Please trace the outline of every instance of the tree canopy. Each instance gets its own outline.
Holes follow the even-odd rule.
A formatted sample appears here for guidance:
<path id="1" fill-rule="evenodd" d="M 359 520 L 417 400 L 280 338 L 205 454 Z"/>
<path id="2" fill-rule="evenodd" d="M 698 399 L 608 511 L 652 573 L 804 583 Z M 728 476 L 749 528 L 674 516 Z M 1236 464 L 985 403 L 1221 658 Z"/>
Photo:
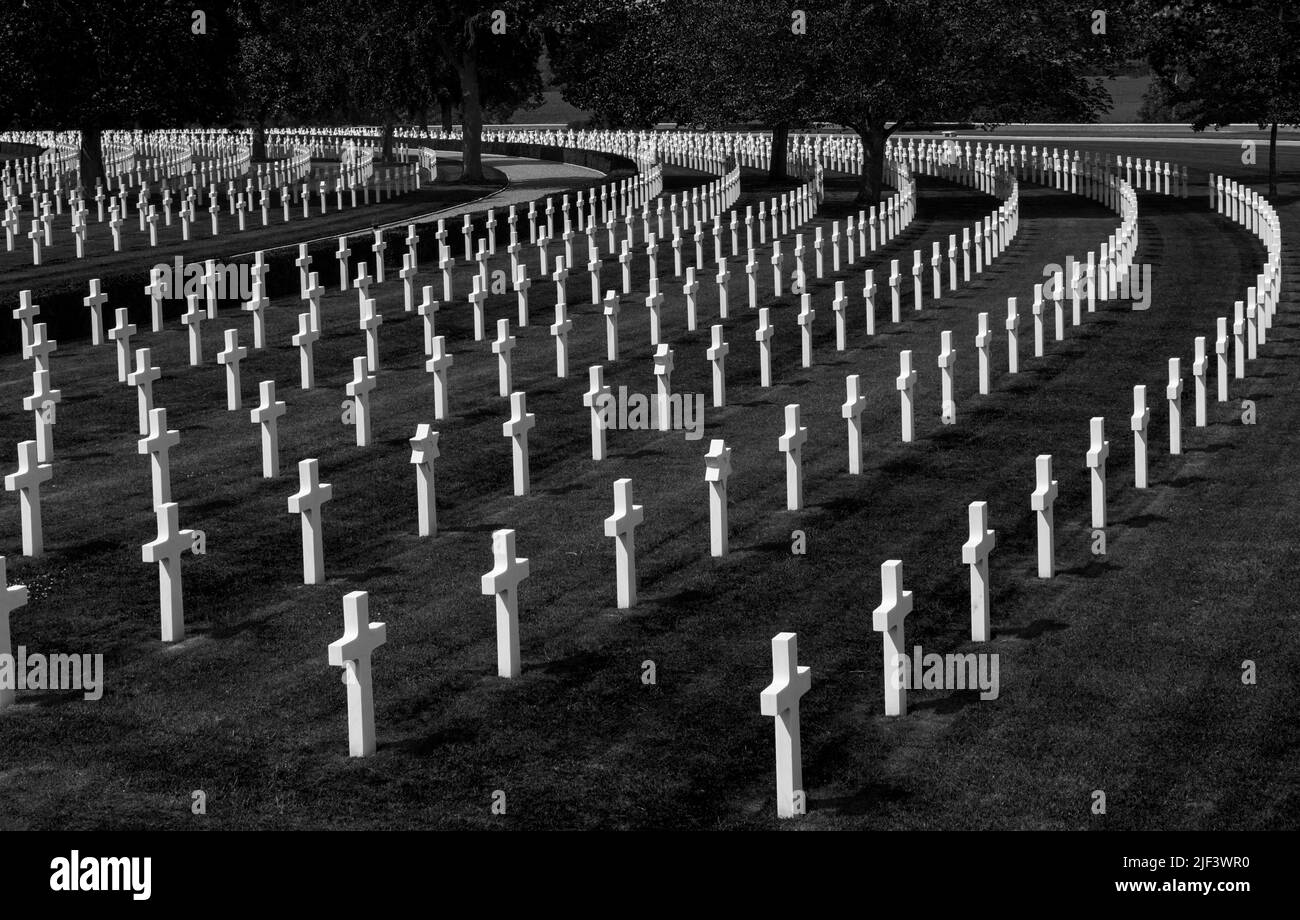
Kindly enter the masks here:
<path id="1" fill-rule="evenodd" d="M 797 5 L 762 0 L 584 0 L 563 27 L 552 30 L 557 71 L 571 103 L 591 107 L 606 121 L 637 124 L 667 118 L 710 126 L 752 121 L 774 129 L 777 152 L 784 152 L 784 128 L 826 121 L 851 127 L 862 139 L 865 153 L 859 198 L 875 201 L 881 192 L 884 144 L 896 130 L 949 119 L 987 123 L 1035 118 L 1094 120 L 1108 108 L 1109 98 L 1096 75 L 1114 67 L 1116 42 L 1094 31 L 1091 10 L 1064 0 L 1045 0 L 1030 7 L 1013 0 L 808 0 Z"/>
<path id="2" fill-rule="evenodd" d="M 1135 50 L 1149 58 L 1155 80 L 1151 102 L 1197 131 L 1244 122 L 1271 128 L 1269 167 L 1269 194 L 1276 194 L 1276 126 L 1300 124 L 1300 10 L 1289 0 L 1185 0 L 1178 2 L 1139 1 L 1135 6 Z"/>
<path id="3" fill-rule="evenodd" d="M 224 79 L 232 50 L 232 35 L 223 17 L 208 19 L 206 35 L 193 32 L 193 5 L 175 0 L 97 0 L 93 3 L 75 3 L 64 0 L 23 0 L 7 3 L 0 21 L 0 126 L 22 129 L 81 130 L 83 143 L 81 162 L 83 183 L 90 184 L 103 174 L 100 138 L 103 128 L 152 128 L 222 120 L 230 113 Z"/>

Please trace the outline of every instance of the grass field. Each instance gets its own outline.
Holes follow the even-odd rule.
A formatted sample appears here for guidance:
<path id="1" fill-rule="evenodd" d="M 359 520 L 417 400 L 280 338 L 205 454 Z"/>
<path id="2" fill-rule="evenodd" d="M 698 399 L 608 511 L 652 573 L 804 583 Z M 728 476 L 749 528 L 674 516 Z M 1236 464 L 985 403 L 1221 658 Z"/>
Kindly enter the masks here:
<path id="1" fill-rule="evenodd" d="M 529 327 L 515 330 L 514 379 L 534 414 L 531 496 L 514 499 L 494 354 L 473 338 L 466 304 L 445 305 L 436 322 L 456 357 L 437 465 L 439 536 L 418 539 L 408 438 L 433 415 L 418 318 L 403 314 L 398 282 L 377 289 L 384 322 L 373 448 L 358 449 L 339 415 L 352 358 L 364 352 L 353 295 L 327 295 L 315 391 L 297 390 L 296 300 L 278 297 L 268 318 L 271 346 L 244 362 L 245 411 L 264 378 L 290 406 L 281 426 L 282 476 L 263 481 L 256 427 L 225 408 L 222 370 L 210 361 L 222 329 L 250 322 L 230 309 L 205 328 L 208 363 L 189 369 L 181 327 L 141 338 L 165 373 L 154 392 L 183 439 L 173 454 L 172 483 L 183 526 L 205 530 L 209 554 L 184 561 L 189 640 L 170 648 L 158 643 L 157 567 L 141 563 L 139 545 L 153 538 L 147 460 L 135 453 L 135 393 L 115 383 L 111 352 L 72 342 L 54 356 L 54 384 L 64 391 L 45 506 L 46 558 L 18 558 L 16 500 L 2 516 L 11 582 L 29 585 L 32 602 L 13 616 L 14 641 L 36 651 L 103 652 L 108 676 L 104 699 L 30 694 L 0 717 L 5 827 L 516 827 L 774 828 L 771 720 L 758 714 L 775 632 L 793 630 L 814 680 L 801 712 L 809 816 L 792 826 L 838 828 L 1282 828 L 1300 819 L 1294 706 L 1300 649 L 1290 588 L 1300 571 L 1300 547 L 1289 524 L 1300 497 L 1294 470 L 1298 333 L 1290 290 L 1300 279 L 1288 251 L 1280 318 L 1261 357 L 1204 429 L 1191 430 L 1191 342 L 1231 310 L 1265 258 L 1259 242 L 1207 209 L 1202 187 L 1187 202 L 1142 194 L 1138 261 L 1154 265 L 1152 309 L 1105 305 L 1034 360 L 1027 304 L 1044 265 L 1098 247 L 1120 219 L 1085 199 L 1025 185 L 1020 236 L 987 273 L 915 314 L 907 276 L 902 324 L 888 323 L 888 265 L 988 214 L 995 198 L 922 178 L 918 218 L 888 249 L 814 285 L 815 365 L 800 369 L 795 299 L 763 296 L 776 325 L 774 387 L 759 388 L 754 313 L 743 306 L 744 271 L 732 260 L 727 409 L 708 411 L 701 442 L 673 433 L 611 431 L 609 459 L 590 461 L 585 367 L 604 362 L 608 384 L 653 393 L 642 256 L 623 304 L 620 362 L 604 361 L 604 318 L 586 301 L 586 275 L 571 278 L 570 377 L 555 378 L 551 283 L 534 283 Z M 907 718 L 883 717 L 879 636 L 870 629 L 882 561 L 899 557 L 916 602 L 906 641 L 939 653 L 988 650 L 1001 656 L 1001 696 L 913 690 Z M 345 692 L 324 648 L 342 633 L 341 596 L 367 589 L 373 619 L 388 623 L 388 642 L 374 658 L 378 755 L 362 762 L 346 758 Z M 491 567 L 491 531 L 513 527 L 533 572 L 521 590 L 522 677 L 496 678 L 493 603 L 479 594 L 479 576 Z M 666 338 L 675 350 L 674 392 L 709 392 L 708 326 L 716 321 L 715 286 L 702 283 L 700 331 L 689 333 L 668 247 L 661 248 Z M 325 509 L 326 585 L 302 587 L 298 522 L 284 508 L 301 457 L 317 457 L 336 497 Z M 631 476 L 647 519 L 637 535 L 641 603 L 629 612 L 615 609 L 612 542 L 602 535 L 614 479 Z M 994 530 L 992 641 L 981 648 L 967 641 L 966 505 L 987 500 Z M 1111 443 L 1109 555 L 1092 556 L 1084 454 L 1092 415 L 1106 415 Z M 733 447 L 730 556 L 710 559 L 703 455 L 712 437 Z M 1034 576 L 1033 459 L 1041 452 L 1056 458 L 1058 578 Z M 1022 305 L 1021 374 L 1007 375 L 1005 334 L 994 334 L 992 394 L 976 395 L 973 341 L 979 311 L 999 330 L 1008 295 Z M 785 512 L 783 460 L 776 447 L 786 403 L 803 406 L 806 510 Z M 849 373 L 861 374 L 869 397 L 864 474 L 848 476 L 841 406 Z M 1131 387 L 1143 382 L 1151 395 L 1152 488 L 1132 487 Z M 1167 358 L 1182 355 L 1187 389 L 1183 456 L 1167 457 L 1163 392 Z M 32 436 L 23 369 L 8 355 L 0 420 L 7 443 Z M 894 378 L 905 347 L 918 367 L 918 442 L 901 445 Z M 939 331 L 951 329 L 959 348 L 956 426 L 939 423 Z M 1247 178 L 1220 149 L 1146 144 L 1141 153 Z M 833 280 L 850 290 L 850 349 L 834 352 Z M 1293 235 L 1300 163 L 1287 151 L 1281 210 Z M 833 178 L 819 226 L 850 213 L 851 182 Z M 877 336 L 864 335 L 862 268 L 877 270 Z M 489 299 L 489 325 L 515 314 L 513 294 Z M 740 208 L 773 192 L 750 174 Z M 1258 403 L 1259 425 L 1240 425 L 1240 399 Z M 1259 686 L 1241 685 L 1242 660 L 1259 662 Z M 208 815 L 190 815 L 190 792 L 207 792 Z M 1108 814 L 1090 814 L 1092 791 L 1107 792 Z M 792 530 L 807 533 L 808 554 L 791 555 Z M 760 293 L 771 295 L 771 270 L 761 254 Z M 506 792 L 507 815 L 491 814 L 493 791 Z M 619 266 L 605 255 L 604 287 L 613 286 Z M 657 684 L 641 683 L 643 662 L 656 662 Z M 700 181 L 675 171 L 670 191 Z"/>

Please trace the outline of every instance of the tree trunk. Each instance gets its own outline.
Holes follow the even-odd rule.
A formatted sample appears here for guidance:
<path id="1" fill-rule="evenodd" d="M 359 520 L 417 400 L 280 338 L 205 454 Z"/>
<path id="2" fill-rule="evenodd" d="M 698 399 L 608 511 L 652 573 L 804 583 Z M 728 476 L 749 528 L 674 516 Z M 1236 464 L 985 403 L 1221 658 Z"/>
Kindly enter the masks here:
<path id="1" fill-rule="evenodd" d="M 860 138 L 864 153 L 859 181 L 859 187 L 854 204 L 865 207 L 873 207 L 879 204 L 883 187 L 883 177 L 885 162 L 885 146 L 888 136 L 882 125 L 855 126 L 854 127 Z"/>
<path id="2" fill-rule="evenodd" d="M 96 180 L 105 178 L 101 130 L 97 127 L 82 127 L 80 131 L 81 139 L 79 162 L 80 183 L 87 192 L 93 194 Z"/>
<path id="3" fill-rule="evenodd" d="M 264 162 L 267 160 L 266 127 L 264 121 L 260 120 L 252 126 L 252 141 L 251 158 L 252 162 Z"/>
<path id="4" fill-rule="evenodd" d="M 428 135 L 428 105 L 427 102 L 420 104 L 418 115 L 418 124 L 422 135 Z"/>
<path id="5" fill-rule="evenodd" d="M 789 123 L 781 123 L 774 126 L 772 134 L 772 141 L 769 174 L 769 180 L 774 181 L 787 179 L 789 127 Z"/>
<path id="6" fill-rule="evenodd" d="M 394 142 L 394 117 L 390 114 L 386 114 L 384 118 L 381 146 L 381 162 L 385 164 L 390 164 L 394 162 L 393 152 Z"/>
<path id="7" fill-rule="evenodd" d="M 453 128 L 453 106 L 450 98 L 444 98 L 440 100 L 440 108 L 442 131 L 449 133 Z"/>
<path id="8" fill-rule="evenodd" d="M 475 50 L 469 49 L 462 56 L 460 74 L 463 97 L 463 115 L 462 134 L 463 168 L 461 181 L 471 183 L 482 183 L 484 179 L 481 152 L 483 117 L 480 99 L 479 79 Z"/>
<path id="9" fill-rule="evenodd" d="M 1277 185 L 1276 181 L 1277 171 L 1277 142 L 1278 124 L 1275 120 L 1271 125 L 1270 138 L 1269 165 L 1269 196 L 1273 198 L 1277 197 Z"/>

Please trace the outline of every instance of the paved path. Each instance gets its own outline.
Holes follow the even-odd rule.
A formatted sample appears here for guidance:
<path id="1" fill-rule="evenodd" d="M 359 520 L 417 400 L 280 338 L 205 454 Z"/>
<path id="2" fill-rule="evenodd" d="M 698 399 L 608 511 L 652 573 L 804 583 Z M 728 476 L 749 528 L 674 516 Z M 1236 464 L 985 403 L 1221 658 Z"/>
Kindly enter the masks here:
<path id="1" fill-rule="evenodd" d="M 411 223 L 431 223 L 437 220 L 486 211 L 490 208 L 505 210 L 512 204 L 526 203 L 538 197 L 567 191 L 577 186 L 584 186 L 602 178 L 605 174 L 597 170 L 572 164 L 512 156 L 483 154 L 483 163 L 501 172 L 509 182 L 508 186 L 483 198 L 458 204 L 442 210 L 386 225 L 383 228 L 402 226 Z M 439 152 L 439 163 L 459 162 L 461 156 L 455 152 Z"/>

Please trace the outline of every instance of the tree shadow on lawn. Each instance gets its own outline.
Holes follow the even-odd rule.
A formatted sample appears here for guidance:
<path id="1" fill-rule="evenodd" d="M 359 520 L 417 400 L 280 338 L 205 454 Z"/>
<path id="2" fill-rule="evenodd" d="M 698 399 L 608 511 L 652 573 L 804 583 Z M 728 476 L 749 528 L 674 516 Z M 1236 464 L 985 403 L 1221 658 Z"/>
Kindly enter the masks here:
<path id="1" fill-rule="evenodd" d="M 954 693 L 935 699 L 929 699 L 918 702 L 912 701 L 909 697 L 908 712 L 917 712 L 930 711 L 937 715 L 952 715 L 980 701 L 977 693 L 966 692 L 962 694 Z"/>
<path id="2" fill-rule="evenodd" d="M 480 732 L 473 730 L 465 724 L 458 724 L 430 732 L 429 734 L 388 743 L 383 746 L 391 750 L 412 756 L 419 757 L 445 753 L 447 748 L 459 745 L 467 745 L 476 743 L 480 737 Z M 413 715 L 425 707 L 434 707 L 446 701 L 431 694 L 423 701 L 423 706 L 412 705 L 410 710 Z"/>
<path id="3" fill-rule="evenodd" d="M 1150 514 L 1141 514 L 1122 520 L 1116 521 L 1115 524 L 1136 529 L 1142 529 L 1156 523 L 1168 523 L 1168 518 L 1162 515 Z"/>
<path id="4" fill-rule="evenodd" d="M 536 490 L 535 494 L 541 496 L 561 496 L 583 491 L 589 491 L 590 485 L 583 483 L 572 483 L 568 485 Z"/>
<path id="5" fill-rule="evenodd" d="M 196 501 L 189 506 L 188 512 L 198 517 L 209 517 L 215 512 L 237 507 L 238 503 L 237 499 L 221 498 L 212 498 L 206 500 Z"/>
<path id="6" fill-rule="evenodd" d="M 59 551 L 60 561 L 67 564 L 79 564 L 95 557 L 116 552 L 121 548 L 112 541 L 101 539 L 96 539 L 80 543 L 62 546 Z"/>
<path id="7" fill-rule="evenodd" d="M 1104 577 L 1113 572 L 1123 571 L 1125 567 L 1109 561 L 1103 561 L 1092 556 L 1087 562 L 1081 565 L 1072 567 L 1061 567 L 1057 569 L 1057 575 L 1070 575 L 1082 578 L 1093 579 Z"/>
<path id="8" fill-rule="evenodd" d="M 582 651 L 560 659 L 552 659 L 542 665 L 534 665 L 533 670 L 554 678 L 560 690 L 570 690 L 587 686 L 595 679 L 613 670 L 619 665 L 614 656 L 592 651 Z"/>
<path id="9" fill-rule="evenodd" d="M 1011 626 L 1003 626 L 993 629 L 993 639 L 1031 640 L 1046 634 L 1060 631 L 1070 628 L 1069 624 L 1054 620 L 1046 619 L 1037 619 L 1024 626 L 1017 627 Z"/>
<path id="10" fill-rule="evenodd" d="M 870 783 L 851 795 L 827 798 L 808 798 L 807 803 L 808 811 L 826 811 L 841 815 L 854 817 L 879 813 L 881 804 L 892 803 L 904 803 L 912 798 L 911 793 L 896 785 L 877 783 Z"/>
<path id="11" fill-rule="evenodd" d="M 633 618 L 640 623 L 648 636 L 673 632 L 679 619 L 716 608 L 717 599 L 712 592 L 691 588 L 663 594 L 645 592 L 644 583 L 635 610 L 625 612 L 634 614 Z"/>
<path id="12" fill-rule="evenodd" d="M 1163 484 L 1174 488 L 1182 488 L 1212 482 L 1208 477 L 1196 475 L 1183 475 L 1175 478 Z"/>

